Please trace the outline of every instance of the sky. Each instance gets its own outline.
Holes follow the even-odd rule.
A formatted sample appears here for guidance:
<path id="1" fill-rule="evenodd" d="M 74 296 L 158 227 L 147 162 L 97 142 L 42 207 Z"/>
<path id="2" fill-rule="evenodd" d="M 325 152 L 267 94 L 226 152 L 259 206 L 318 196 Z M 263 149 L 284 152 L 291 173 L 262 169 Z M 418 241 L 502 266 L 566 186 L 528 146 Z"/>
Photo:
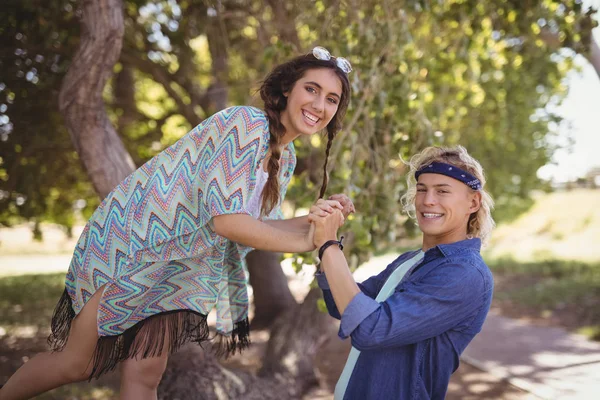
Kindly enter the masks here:
<path id="1" fill-rule="evenodd" d="M 571 124 L 570 136 L 575 140 L 570 148 L 558 150 L 553 159 L 555 165 L 548 165 L 538 169 L 538 176 L 542 179 L 557 182 L 565 182 L 574 180 L 585 175 L 591 168 L 600 166 L 600 78 L 590 64 L 583 57 L 579 56 L 579 64 L 583 67 L 581 72 L 571 71 L 566 78 L 569 89 L 569 93 L 561 105 L 555 111 Z M 559 143 L 565 142 L 566 138 L 569 134 L 565 123 L 564 127 L 559 128 Z M 592 6 L 596 9 L 600 8 L 600 0 L 589 0 L 584 2 L 584 6 Z M 596 27 L 593 32 L 596 41 L 600 44 L 600 27 Z M 596 13 L 596 20 L 600 20 L 600 17 Z"/>

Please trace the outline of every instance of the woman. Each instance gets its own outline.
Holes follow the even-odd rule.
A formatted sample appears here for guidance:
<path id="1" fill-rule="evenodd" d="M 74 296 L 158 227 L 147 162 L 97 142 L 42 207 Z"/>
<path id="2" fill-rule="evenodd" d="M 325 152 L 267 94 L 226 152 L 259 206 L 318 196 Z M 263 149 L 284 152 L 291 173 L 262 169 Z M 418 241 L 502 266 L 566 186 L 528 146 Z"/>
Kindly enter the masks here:
<path id="1" fill-rule="evenodd" d="M 406 211 L 416 220 L 423 235 L 421 249 L 402 254 L 381 273 L 357 285 L 353 279 L 336 237 L 337 229 L 344 220 L 339 210 L 329 214 L 317 208 L 308 218 L 315 223 L 315 245 L 320 248 L 321 272 L 317 276 L 330 315 L 341 320 L 339 335 L 342 339 L 351 337 L 352 349 L 335 390 L 335 399 L 444 399 L 451 373 L 458 369 L 459 357 L 468 344 L 481 329 L 491 304 L 493 279 L 480 254 L 481 243 L 487 239 L 495 223 L 490 214 L 493 203 L 484 188 L 485 180 L 481 166 L 462 146 L 451 148 L 429 147 L 411 159 L 407 193 L 402 200 Z"/>
<path id="2" fill-rule="evenodd" d="M 156 390 L 166 366 L 168 355 L 188 341 L 201 342 L 210 339 L 205 316 L 215 307 L 217 312 L 217 348 L 225 354 L 247 347 L 249 330 L 248 318 L 247 273 L 242 259 L 252 248 L 277 252 L 306 252 L 314 249 L 307 216 L 280 221 L 280 207 L 295 166 L 294 139 L 327 129 L 327 155 L 348 106 L 350 90 L 347 74 L 352 70 L 346 59 L 331 57 L 325 48 L 317 47 L 313 51 L 276 67 L 265 79 L 260 89 L 265 111 L 250 107 L 231 107 L 208 118 L 180 140 L 143 165 L 113 190 L 97 209 L 86 226 L 76 247 L 66 280 L 66 289 L 56 308 L 49 341 L 54 352 L 37 355 L 21 367 L 0 390 L 0 400 L 27 398 L 68 383 L 97 377 L 121 364 L 121 397 L 127 399 L 156 399 Z M 318 206 L 330 210 L 335 206 L 347 213 L 353 210 L 352 202 L 342 194 Z M 327 174 L 323 174 L 322 197 L 327 185 Z"/>

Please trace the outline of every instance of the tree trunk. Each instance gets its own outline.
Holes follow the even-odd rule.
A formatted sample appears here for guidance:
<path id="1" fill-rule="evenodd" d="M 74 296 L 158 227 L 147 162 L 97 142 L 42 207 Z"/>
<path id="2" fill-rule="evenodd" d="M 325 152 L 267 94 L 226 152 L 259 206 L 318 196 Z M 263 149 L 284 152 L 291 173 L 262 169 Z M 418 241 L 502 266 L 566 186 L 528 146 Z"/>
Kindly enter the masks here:
<path id="1" fill-rule="evenodd" d="M 253 330 L 268 328 L 282 312 L 297 305 L 288 285 L 287 279 L 282 270 L 279 260 L 281 254 L 255 250 L 248 254 L 246 259 L 250 276 L 250 284 L 253 289 L 253 298 L 255 310 L 251 326 Z"/>
<path id="2" fill-rule="evenodd" d="M 265 378 L 257 377 L 247 372 L 226 368 L 220 364 L 210 351 L 210 346 L 204 345 L 205 350 L 194 344 L 188 344 L 170 358 L 165 373 L 158 389 L 158 398 L 162 400 L 216 400 L 229 399 L 262 400 L 299 399 L 291 393 L 285 382 L 272 377 Z"/>
<path id="3" fill-rule="evenodd" d="M 134 70 L 132 66 L 123 62 L 121 71 L 113 78 L 114 105 L 122 110 L 122 114 L 119 116 L 117 124 L 119 132 L 123 132 L 131 125 L 139 120 L 141 116 L 137 110 L 135 95 L 135 83 Z"/>
<path id="4" fill-rule="evenodd" d="M 208 98 L 210 103 L 210 110 L 205 110 L 207 114 L 211 114 L 228 106 L 228 90 L 226 84 L 229 74 L 227 48 L 228 48 L 227 35 L 221 13 L 216 16 L 209 19 L 210 23 L 207 32 L 207 39 L 212 61 L 212 70 L 213 80 L 206 92 Z"/>
<path id="5" fill-rule="evenodd" d="M 321 289 L 314 288 L 309 291 L 302 304 L 290 309 L 276 320 L 271 330 L 271 334 L 263 361 L 263 365 L 259 373 L 261 377 L 277 375 L 288 381 L 288 386 L 292 394 L 300 396 L 305 393 L 312 387 L 319 384 L 315 370 L 314 363 L 317 352 L 326 341 L 336 337 L 336 326 L 333 319 L 327 313 L 319 311 L 317 302 L 321 297 Z"/>
<path id="6" fill-rule="evenodd" d="M 210 351 L 210 345 L 204 345 L 204 350 L 194 344 L 187 345 L 171 357 L 159 388 L 159 399 L 171 400 L 186 399 L 203 400 L 242 399 L 247 400 L 302 399 L 318 382 L 314 367 L 316 354 L 326 341 L 336 337 L 336 324 L 327 314 L 318 310 L 317 301 L 321 296 L 319 289 L 312 289 L 302 304 L 298 304 L 279 317 L 274 324 L 263 360 L 263 364 L 258 376 L 239 370 L 227 368 L 219 364 Z"/>
<path id="7" fill-rule="evenodd" d="M 82 13 L 80 46 L 63 81 L 59 97 L 59 107 L 76 149 L 99 196 L 103 198 L 118 184 L 135 169 L 135 165 L 107 116 L 102 95 L 107 81 L 113 72 L 113 68 L 118 59 L 121 50 L 124 28 L 122 4 L 121 0 L 86 0 L 81 3 Z"/>

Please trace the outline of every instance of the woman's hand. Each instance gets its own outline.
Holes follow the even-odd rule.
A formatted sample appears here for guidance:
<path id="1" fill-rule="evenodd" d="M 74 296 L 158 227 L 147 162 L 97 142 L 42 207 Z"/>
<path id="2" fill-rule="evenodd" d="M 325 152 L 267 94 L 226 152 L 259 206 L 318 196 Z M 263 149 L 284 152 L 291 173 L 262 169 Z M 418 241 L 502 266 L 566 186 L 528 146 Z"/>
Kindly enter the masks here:
<path id="1" fill-rule="evenodd" d="M 352 201 L 347 195 L 343 194 L 334 194 L 328 198 L 328 200 L 333 201 L 337 201 L 342 207 L 342 212 L 345 218 L 347 218 L 350 213 L 354 213 L 356 211 L 354 205 Z"/>
<path id="2" fill-rule="evenodd" d="M 330 200 L 318 199 L 316 203 L 312 205 L 309 211 L 308 220 L 309 223 L 312 222 L 312 218 L 316 217 L 316 216 L 320 217 L 324 217 L 334 212 L 335 208 L 341 211 L 343 210 L 343 205 L 339 201 L 335 200 Z"/>
<path id="3" fill-rule="evenodd" d="M 308 217 L 308 221 L 311 225 L 307 237 L 317 248 L 328 240 L 337 240 L 337 231 L 344 223 L 347 216 L 351 213 L 355 212 L 355 208 L 351 199 L 347 196 L 343 194 L 334 194 L 328 200 L 320 199 L 311 207 Z M 312 223 L 317 221 L 318 224 Z"/>
<path id="4" fill-rule="evenodd" d="M 329 240 L 337 240 L 337 231 L 344 223 L 345 219 L 341 210 L 337 209 L 323 217 L 314 215 L 312 221 L 311 228 L 309 232 L 309 236 L 311 235 L 314 227 L 314 231 L 313 242 L 316 248 L 320 248 L 323 244 Z"/>

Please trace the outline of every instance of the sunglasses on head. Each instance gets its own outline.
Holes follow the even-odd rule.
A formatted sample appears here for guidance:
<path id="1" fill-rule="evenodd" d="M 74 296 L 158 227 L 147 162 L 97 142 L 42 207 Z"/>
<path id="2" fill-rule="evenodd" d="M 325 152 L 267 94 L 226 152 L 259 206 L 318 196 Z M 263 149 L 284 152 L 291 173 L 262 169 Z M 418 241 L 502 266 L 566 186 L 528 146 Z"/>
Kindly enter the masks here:
<path id="1" fill-rule="evenodd" d="M 334 59 L 338 68 L 347 74 L 352 71 L 352 67 L 349 61 L 345 58 L 332 56 L 328 50 L 320 46 L 318 46 L 312 49 L 312 55 L 317 59 L 327 61 Z"/>

